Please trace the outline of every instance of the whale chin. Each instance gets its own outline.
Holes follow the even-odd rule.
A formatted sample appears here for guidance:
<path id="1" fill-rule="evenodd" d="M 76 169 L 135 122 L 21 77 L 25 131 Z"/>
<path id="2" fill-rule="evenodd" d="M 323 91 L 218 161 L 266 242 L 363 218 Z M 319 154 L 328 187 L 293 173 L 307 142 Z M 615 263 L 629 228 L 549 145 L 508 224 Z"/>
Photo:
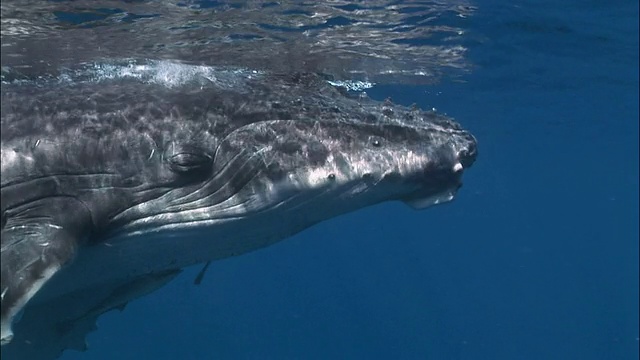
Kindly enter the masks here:
<path id="1" fill-rule="evenodd" d="M 458 188 L 451 188 L 439 193 L 422 197 L 415 197 L 417 198 L 403 200 L 403 202 L 412 208 L 416 210 L 422 210 L 433 206 L 450 202 L 454 199 Z"/>

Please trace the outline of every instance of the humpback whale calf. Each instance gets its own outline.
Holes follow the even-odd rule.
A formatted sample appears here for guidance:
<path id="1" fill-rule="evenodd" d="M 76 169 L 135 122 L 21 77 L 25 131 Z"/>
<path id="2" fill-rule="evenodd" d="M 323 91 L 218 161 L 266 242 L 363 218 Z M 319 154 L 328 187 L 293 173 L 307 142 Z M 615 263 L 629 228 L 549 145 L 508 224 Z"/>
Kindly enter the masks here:
<path id="1" fill-rule="evenodd" d="M 237 255 L 268 246 L 321 221 L 380 202 L 398 200 L 418 209 L 451 200 L 461 185 L 462 174 L 477 159 L 476 139 L 452 119 L 440 114 L 357 96 L 311 72 L 291 74 L 221 71 L 211 76 L 191 71 L 192 77 L 180 82 L 132 76 L 24 81 L 3 81 L 1 100 L 1 333 L 3 352 L 26 354 L 31 358 L 57 357 L 65 348 L 84 349 L 84 335 L 94 329 L 97 316 L 162 287 L 184 267 Z"/>

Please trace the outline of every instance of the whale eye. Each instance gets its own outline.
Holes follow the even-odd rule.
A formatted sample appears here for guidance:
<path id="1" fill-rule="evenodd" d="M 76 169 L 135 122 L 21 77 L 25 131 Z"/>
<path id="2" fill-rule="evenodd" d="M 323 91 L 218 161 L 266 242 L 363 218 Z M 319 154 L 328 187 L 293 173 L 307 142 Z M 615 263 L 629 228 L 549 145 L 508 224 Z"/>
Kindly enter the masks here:
<path id="1" fill-rule="evenodd" d="M 168 164 L 171 170 L 177 173 L 192 173 L 204 171 L 211 168 L 213 161 L 213 157 L 204 151 L 194 147 L 179 147 L 172 149 L 171 154 L 165 157 Z"/>

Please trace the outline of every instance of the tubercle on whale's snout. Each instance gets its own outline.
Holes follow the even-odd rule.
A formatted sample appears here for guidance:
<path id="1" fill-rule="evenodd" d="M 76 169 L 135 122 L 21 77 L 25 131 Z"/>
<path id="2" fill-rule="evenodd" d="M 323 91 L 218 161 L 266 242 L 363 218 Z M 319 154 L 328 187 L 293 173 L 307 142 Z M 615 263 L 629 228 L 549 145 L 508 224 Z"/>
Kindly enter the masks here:
<path id="1" fill-rule="evenodd" d="M 468 169 L 475 163 L 478 153 L 477 144 L 477 140 L 471 133 L 465 132 L 463 136 L 464 145 L 462 147 L 458 152 L 457 156 L 460 163 L 464 169 Z"/>
<path id="2" fill-rule="evenodd" d="M 420 189 L 401 199 L 404 203 L 417 210 L 421 210 L 432 206 L 449 202 L 455 198 L 459 190 L 463 185 L 462 181 L 463 173 L 475 163 L 478 153 L 476 138 L 469 132 L 460 128 L 451 132 L 445 131 L 442 135 L 446 137 L 450 135 L 450 139 L 445 141 L 445 146 L 438 152 L 440 155 L 433 158 L 430 165 L 422 171 L 419 177 L 412 179 L 419 183 Z"/>

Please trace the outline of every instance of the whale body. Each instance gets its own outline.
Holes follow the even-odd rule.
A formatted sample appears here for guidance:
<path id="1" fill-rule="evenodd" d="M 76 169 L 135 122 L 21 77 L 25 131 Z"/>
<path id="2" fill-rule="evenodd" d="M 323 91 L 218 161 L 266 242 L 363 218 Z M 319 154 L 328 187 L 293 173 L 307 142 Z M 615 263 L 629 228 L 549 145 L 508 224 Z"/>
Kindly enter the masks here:
<path id="1" fill-rule="evenodd" d="M 84 335 L 95 328 L 96 317 L 162 287 L 186 266 L 243 254 L 280 241 L 321 221 L 374 204 L 397 200 L 419 209 L 452 200 L 461 184 L 462 173 L 477 159 L 477 140 L 452 119 L 440 114 L 358 96 L 314 73 L 288 74 L 222 71 L 207 75 L 191 71 L 192 76 L 181 82 L 161 82 L 134 76 L 116 76 L 98 80 L 92 79 L 3 82 L 1 100 L 1 297 L 3 358 L 55 358 L 66 348 L 85 349 Z"/>

